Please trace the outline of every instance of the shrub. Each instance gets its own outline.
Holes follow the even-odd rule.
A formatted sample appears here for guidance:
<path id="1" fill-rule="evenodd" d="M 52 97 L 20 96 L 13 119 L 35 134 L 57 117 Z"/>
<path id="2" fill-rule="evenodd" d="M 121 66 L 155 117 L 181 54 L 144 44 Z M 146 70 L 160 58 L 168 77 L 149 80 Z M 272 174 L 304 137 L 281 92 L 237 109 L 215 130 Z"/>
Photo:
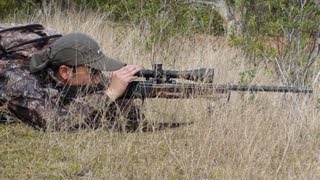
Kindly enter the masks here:
<path id="1" fill-rule="evenodd" d="M 244 29 L 242 37 L 236 36 L 232 37 L 234 45 L 242 47 L 249 60 L 255 67 L 262 63 L 267 64 L 273 64 L 275 72 L 277 76 L 283 83 L 291 85 L 297 84 L 300 85 L 308 84 L 312 79 L 313 74 L 317 68 L 315 63 L 319 56 L 320 48 L 316 38 L 319 38 L 320 16 L 320 4 L 314 1 L 303 1 L 273 0 L 267 1 L 259 0 L 255 1 L 247 0 L 238 1 L 237 7 L 240 8 L 246 7 L 247 11 L 246 15 L 242 19 Z"/>

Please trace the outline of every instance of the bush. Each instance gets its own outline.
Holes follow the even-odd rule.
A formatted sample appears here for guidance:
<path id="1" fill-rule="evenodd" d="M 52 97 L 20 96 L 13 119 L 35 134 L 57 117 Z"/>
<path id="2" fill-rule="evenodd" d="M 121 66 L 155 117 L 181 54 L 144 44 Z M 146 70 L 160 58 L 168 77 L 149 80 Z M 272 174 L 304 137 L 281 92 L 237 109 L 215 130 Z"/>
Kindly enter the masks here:
<path id="1" fill-rule="evenodd" d="M 255 67 L 262 63 L 267 64 L 272 64 L 277 77 L 284 83 L 290 85 L 303 85 L 311 83 L 312 77 L 317 68 L 315 64 L 316 60 L 319 59 L 319 53 L 320 49 L 317 39 L 319 37 L 320 17 L 320 5 L 314 1 L 303 1 L 273 0 L 267 1 L 259 0 L 255 1 L 247 0 L 241 0 L 237 6 L 239 8 L 246 7 L 247 11 L 245 17 L 242 17 L 243 28 L 243 34 L 241 37 L 235 36 L 232 37 L 234 45 L 241 46 L 250 61 Z"/>
<path id="2" fill-rule="evenodd" d="M 33 1 L 23 0 L 20 1 L 16 0 L 0 0 L 0 15 L 1 19 L 5 19 L 6 17 L 11 16 L 15 14 L 24 15 L 31 15 L 35 12 L 34 11 L 38 6 L 40 0 Z"/>
<path id="3" fill-rule="evenodd" d="M 148 35 L 148 46 L 156 42 L 160 42 L 160 43 L 177 34 L 184 34 L 203 33 L 215 35 L 223 33 L 222 19 L 216 11 L 207 5 L 203 5 L 188 3 L 184 1 L 168 0 L 170 1 L 146 0 L 73 0 L 61 1 L 54 1 L 60 4 L 62 9 L 67 9 L 75 6 L 80 9 L 87 8 L 91 8 L 94 10 L 109 14 L 107 19 L 115 22 L 132 26 L 137 26 L 143 29 Z M 23 14 L 31 15 L 35 12 L 34 9 L 45 8 L 47 7 L 42 7 L 50 1 L 43 0 L 23 0 L 18 3 L 14 0 L 4 1 L 5 0 L 0 0 L 0 10 L 3 15 L 14 14 L 17 10 L 26 11 Z"/>
<path id="4" fill-rule="evenodd" d="M 109 13 L 109 20 L 120 23 L 125 23 L 134 26 L 139 26 L 145 30 L 149 31 L 149 43 L 162 42 L 176 34 L 183 33 L 183 34 L 198 33 L 203 33 L 216 35 L 223 33 L 222 20 L 218 13 L 213 9 L 206 5 L 189 4 L 182 1 L 171 0 L 167 1 L 149 0 L 111 0 L 107 1 L 103 0 L 90 1 L 84 0 L 73 0 L 77 5 L 85 3 L 88 4 L 95 9 L 99 9 L 100 11 Z"/>

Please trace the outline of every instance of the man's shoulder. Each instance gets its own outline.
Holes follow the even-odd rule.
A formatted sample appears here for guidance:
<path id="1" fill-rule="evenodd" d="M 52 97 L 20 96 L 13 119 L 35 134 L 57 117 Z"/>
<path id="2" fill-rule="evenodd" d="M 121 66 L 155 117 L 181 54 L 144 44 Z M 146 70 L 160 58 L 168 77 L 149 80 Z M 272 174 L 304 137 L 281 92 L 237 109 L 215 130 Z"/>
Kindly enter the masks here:
<path id="1" fill-rule="evenodd" d="M 31 96 L 39 94 L 45 88 L 44 84 L 45 84 L 40 76 L 41 75 L 31 74 L 29 71 L 28 66 L 22 65 L 18 66 L 14 65 L 12 66 L 7 66 L 4 68 L 0 70 L 1 83 L 0 88 L 1 86 L 2 95 L 11 96 L 24 96 L 29 95 Z"/>

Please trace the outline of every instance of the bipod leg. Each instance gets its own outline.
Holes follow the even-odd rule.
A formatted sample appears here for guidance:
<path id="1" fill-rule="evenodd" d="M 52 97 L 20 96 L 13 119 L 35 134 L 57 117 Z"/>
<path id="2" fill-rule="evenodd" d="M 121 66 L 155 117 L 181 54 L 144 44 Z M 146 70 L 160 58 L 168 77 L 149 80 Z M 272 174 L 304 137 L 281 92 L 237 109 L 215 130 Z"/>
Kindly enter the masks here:
<path id="1" fill-rule="evenodd" d="M 210 117 L 213 113 L 215 109 L 216 105 L 216 103 L 214 99 L 212 98 L 208 98 L 206 99 L 207 103 L 207 108 L 208 114 Z"/>

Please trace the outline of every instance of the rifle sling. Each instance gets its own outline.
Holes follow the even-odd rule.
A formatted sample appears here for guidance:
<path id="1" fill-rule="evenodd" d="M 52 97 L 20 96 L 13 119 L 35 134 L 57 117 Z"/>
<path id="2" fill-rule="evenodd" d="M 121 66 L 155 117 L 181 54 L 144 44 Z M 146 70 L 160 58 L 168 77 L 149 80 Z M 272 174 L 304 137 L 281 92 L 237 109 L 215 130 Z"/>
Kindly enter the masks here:
<path id="1" fill-rule="evenodd" d="M 1 30 L 0 33 L 3 33 L 9 31 L 25 30 L 33 31 L 34 30 L 42 30 L 45 28 L 40 24 L 28 24 L 30 25 L 18 26 L 17 26 Z"/>
<path id="2" fill-rule="evenodd" d="M 35 39 L 28 41 L 22 43 L 11 47 L 6 50 L 8 54 L 9 53 L 12 53 L 16 51 L 19 51 L 17 50 L 13 50 L 16 48 L 26 45 L 30 44 L 37 43 L 37 45 L 41 47 L 46 44 L 47 44 L 50 39 L 62 37 L 62 35 L 61 34 L 57 34 L 55 35 L 47 36 Z"/>

